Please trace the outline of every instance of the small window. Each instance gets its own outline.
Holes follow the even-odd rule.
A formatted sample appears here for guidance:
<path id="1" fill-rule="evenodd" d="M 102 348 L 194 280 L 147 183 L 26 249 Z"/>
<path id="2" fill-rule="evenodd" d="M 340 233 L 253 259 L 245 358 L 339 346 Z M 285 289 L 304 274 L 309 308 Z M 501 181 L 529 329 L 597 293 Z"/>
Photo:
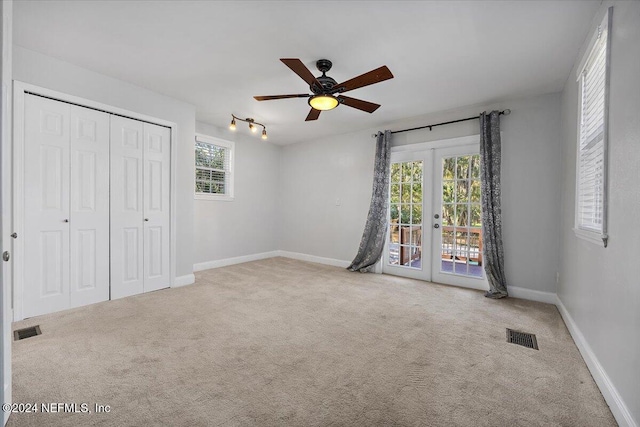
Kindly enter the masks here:
<path id="1" fill-rule="evenodd" d="M 576 209 L 576 233 L 581 237 L 607 243 L 606 205 L 607 197 L 607 144 L 608 112 L 608 87 L 609 45 L 608 38 L 611 11 L 609 11 L 595 32 L 593 40 L 583 60 L 578 80 L 580 93 L 577 168 Z"/>
<path id="2" fill-rule="evenodd" d="M 233 167 L 234 143 L 203 135 L 197 134 L 195 141 L 195 199 L 220 200 L 233 200 Z"/>

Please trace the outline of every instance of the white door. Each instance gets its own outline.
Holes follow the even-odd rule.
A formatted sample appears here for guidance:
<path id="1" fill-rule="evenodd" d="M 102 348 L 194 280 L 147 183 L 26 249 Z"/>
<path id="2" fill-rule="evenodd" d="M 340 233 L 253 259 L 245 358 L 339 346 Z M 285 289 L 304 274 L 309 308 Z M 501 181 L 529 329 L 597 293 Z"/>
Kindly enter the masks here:
<path id="1" fill-rule="evenodd" d="M 170 130 L 167 128 L 117 116 L 111 116 L 111 298 L 113 299 L 170 287 Z"/>
<path id="2" fill-rule="evenodd" d="M 70 307 L 76 307 L 108 300 L 109 296 L 109 120 L 109 114 L 86 108 L 71 105 L 70 126 L 71 168 L 70 219 Z"/>
<path id="3" fill-rule="evenodd" d="M 147 292 L 170 287 L 170 252 L 170 202 L 169 197 L 170 175 L 170 129 L 165 127 L 144 123 L 144 150 L 143 157 L 144 161 L 143 174 L 144 248 L 143 291 Z"/>
<path id="4" fill-rule="evenodd" d="M 110 210 L 111 236 L 111 299 L 119 298 L 142 293 L 144 280 L 143 269 L 143 243 L 144 237 L 143 228 L 143 122 L 111 115 L 111 171 L 110 175 L 111 185 L 111 206 Z"/>
<path id="5" fill-rule="evenodd" d="M 25 95 L 24 162 L 24 253 L 26 258 L 24 265 L 24 317 L 30 317 L 69 308 L 69 239 L 70 215 L 69 190 L 70 186 L 69 165 L 69 135 L 70 105 L 33 95 Z"/>
<path id="6" fill-rule="evenodd" d="M 437 149 L 434 153 L 434 213 L 433 223 L 434 231 L 433 238 L 432 281 L 484 290 L 489 289 L 485 279 L 482 255 L 482 236 L 480 180 L 480 158 L 477 147 L 478 146 L 459 146 Z"/>
<path id="7" fill-rule="evenodd" d="M 383 256 L 383 272 L 396 275 L 447 284 L 486 290 L 488 286 L 484 277 L 482 254 L 479 161 L 478 144 L 468 145 L 455 145 L 419 151 L 407 151 L 393 152 L 391 158 L 390 198 L 389 203 L 389 228 Z"/>
<path id="8" fill-rule="evenodd" d="M 392 153 L 391 161 L 389 220 L 389 228 L 384 251 L 383 272 L 385 273 L 426 280 L 430 280 L 431 274 L 431 231 L 429 218 L 423 215 L 431 211 L 432 189 L 432 178 L 431 173 L 432 151 L 421 151 L 419 152 L 408 152 Z"/>

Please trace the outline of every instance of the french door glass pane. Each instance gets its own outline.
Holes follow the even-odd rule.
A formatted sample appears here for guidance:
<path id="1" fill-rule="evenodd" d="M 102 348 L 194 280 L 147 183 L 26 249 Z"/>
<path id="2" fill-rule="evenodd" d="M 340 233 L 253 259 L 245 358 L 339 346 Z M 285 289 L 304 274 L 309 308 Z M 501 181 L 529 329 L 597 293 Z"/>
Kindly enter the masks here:
<path id="1" fill-rule="evenodd" d="M 392 163 L 391 168 L 390 201 L 389 226 L 389 241 L 387 258 L 388 264 L 410 268 L 422 268 L 422 212 L 423 190 L 422 184 L 424 171 L 422 161 Z"/>
<path id="2" fill-rule="evenodd" d="M 480 191 L 480 162 L 479 155 L 466 155 L 443 158 L 442 163 L 442 222 L 441 272 L 474 277 L 482 277 L 482 237 Z"/>

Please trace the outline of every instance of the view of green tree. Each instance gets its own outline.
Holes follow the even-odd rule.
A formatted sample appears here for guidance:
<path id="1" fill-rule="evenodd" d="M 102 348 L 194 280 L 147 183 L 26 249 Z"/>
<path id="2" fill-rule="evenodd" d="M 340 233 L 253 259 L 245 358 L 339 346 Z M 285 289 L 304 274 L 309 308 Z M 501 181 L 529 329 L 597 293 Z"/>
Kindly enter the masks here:
<path id="1" fill-rule="evenodd" d="M 442 221 L 443 226 L 481 227 L 480 202 L 480 162 L 479 155 L 468 156 L 451 157 L 443 159 L 443 165 L 442 200 L 443 204 Z"/>
<path id="2" fill-rule="evenodd" d="M 423 164 L 420 160 L 415 162 L 394 163 L 391 165 L 390 208 L 390 217 L 392 223 L 408 224 L 422 224 L 422 192 Z"/>
<path id="3" fill-rule="evenodd" d="M 223 147 L 218 147 L 214 145 L 200 142 L 196 142 L 195 151 L 195 161 L 196 165 L 195 174 L 195 191 L 199 193 L 218 194 L 225 194 L 225 163 L 226 149 Z"/>

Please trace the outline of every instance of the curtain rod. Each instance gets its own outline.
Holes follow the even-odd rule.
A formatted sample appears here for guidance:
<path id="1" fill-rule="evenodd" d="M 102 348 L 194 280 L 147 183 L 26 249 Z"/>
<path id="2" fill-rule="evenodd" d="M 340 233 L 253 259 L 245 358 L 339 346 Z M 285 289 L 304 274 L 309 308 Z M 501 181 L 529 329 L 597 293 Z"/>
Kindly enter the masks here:
<path id="1" fill-rule="evenodd" d="M 391 134 L 399 133 L 417 130 L 424 129 L 428 128 L 431 131 L 433 127 L 451 124 L 456 123 L 473 120 L 475 119 L 479 119 L 479 116 L 474 116 L 472 117 L 444 122 L 435 124 L 417 127 L 407 129 L 392 131 Z M 508 115 L 512 112 L 509 108 L 499 112 L 499 115 Z M 376 137 L 378 134 L 372 134 L 372 137 Z"/>

